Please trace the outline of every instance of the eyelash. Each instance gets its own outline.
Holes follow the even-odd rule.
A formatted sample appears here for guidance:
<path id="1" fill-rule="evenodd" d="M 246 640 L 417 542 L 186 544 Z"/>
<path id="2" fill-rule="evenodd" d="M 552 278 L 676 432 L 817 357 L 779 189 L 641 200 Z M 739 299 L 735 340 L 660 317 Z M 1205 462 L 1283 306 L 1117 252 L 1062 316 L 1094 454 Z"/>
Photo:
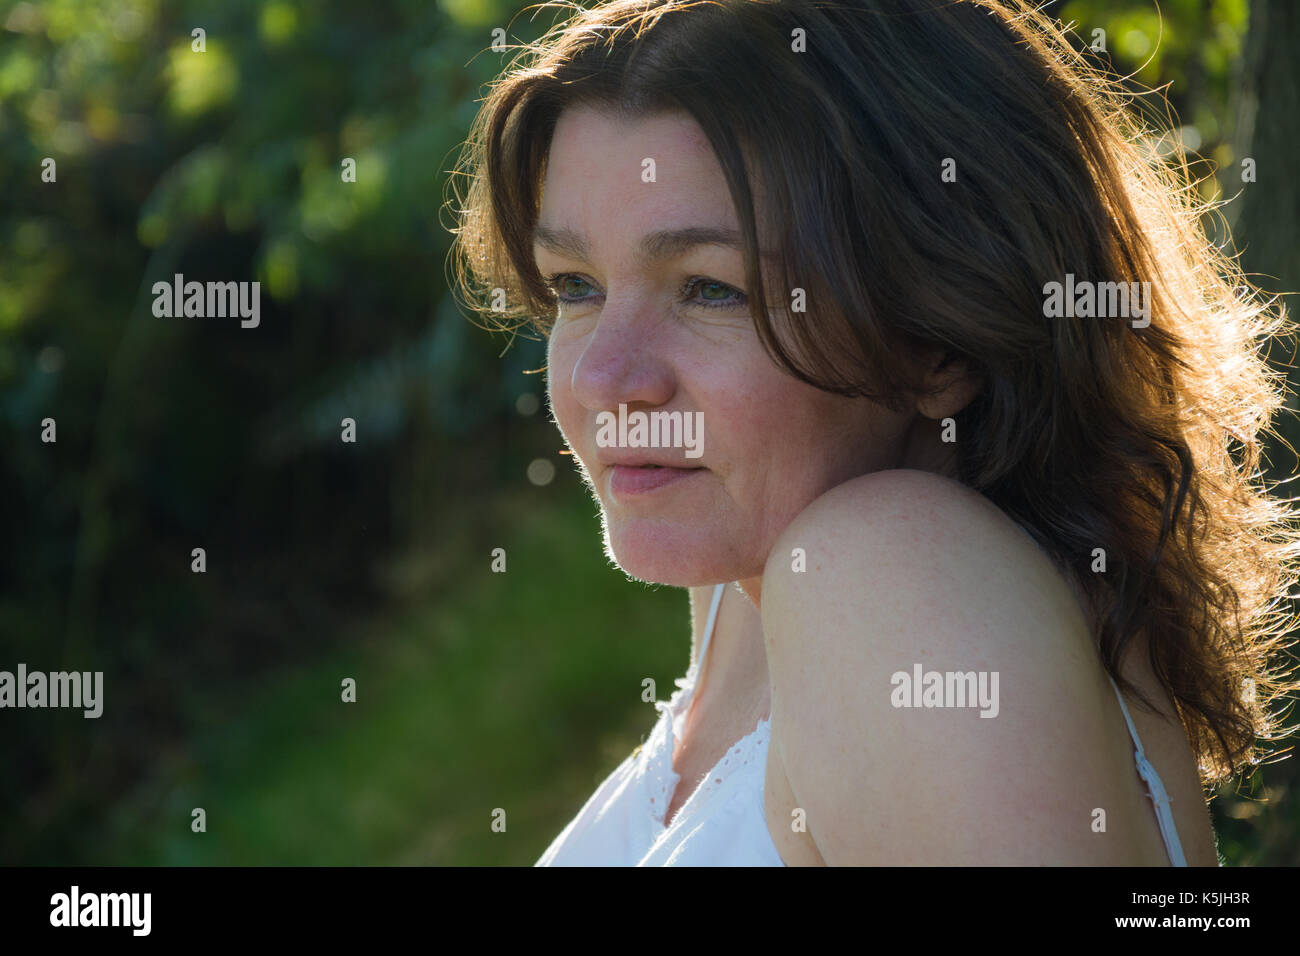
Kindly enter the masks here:
<path id="1" fill-rule="evenodd" d="M 747 298 L 744 293 L 726 284 L 700 276 L 693 276 L 683 285 L 679 293 L 684 296 L 696 285 L 708 284 L 719 286 L 730 291 L 740 298 L 718 302 L 701 301 L 689 303 L 706 308 L 734 308 L 747 304 Z M 573 273 L 556 273 L 545 278 L 545 283 L 555 293 L 559 303 L 578 304 L 586 299 L 565 299 L 557 287 L 562 279 L 573 278 L 577 279 L 595 288 L 593 284 Z"/>

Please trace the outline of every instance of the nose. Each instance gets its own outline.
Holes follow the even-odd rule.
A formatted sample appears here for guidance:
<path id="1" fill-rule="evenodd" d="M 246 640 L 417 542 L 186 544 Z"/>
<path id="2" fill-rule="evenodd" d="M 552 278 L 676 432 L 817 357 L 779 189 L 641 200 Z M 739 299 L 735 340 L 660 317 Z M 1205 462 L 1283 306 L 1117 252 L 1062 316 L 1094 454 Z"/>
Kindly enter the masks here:
<path id="1" fill-rule="evenodd" d="M 586 407 L 597 412 L 616 409 L 619 404 L 643 403 L 654 406 L 666 404 L 675 392 L 675 375 L 665 353 L 661 322 L 634 304 L 611 307 L 607 302 L 572 371 L 571 386 L 574 397 Z"/>

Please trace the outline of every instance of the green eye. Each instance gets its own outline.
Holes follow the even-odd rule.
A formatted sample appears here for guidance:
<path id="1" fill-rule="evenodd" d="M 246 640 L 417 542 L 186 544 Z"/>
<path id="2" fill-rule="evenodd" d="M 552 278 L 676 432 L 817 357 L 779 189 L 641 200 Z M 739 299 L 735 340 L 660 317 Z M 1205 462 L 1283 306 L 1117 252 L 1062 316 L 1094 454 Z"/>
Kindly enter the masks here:
<path id="1" fill-rule="evenodd" d="M 742 307 L 747 304 L 747 297 L 741 292 L 726 284 L 702 277 L 692 277 L 682 289 L 684 301 L 708 308 L 731 308 Z M 698 286 L 701 292 L 701 298 L 698 302 L 689 297 L 690 291 Z M 717 297 L 707 294 L 704 290 L 713 290 Z"/>
<path id="2" fill-rule="evenodd" d="M 586 297 L 582 294 L 582 286 L 591 286 L 585 280 L 573 274 L 557 274 L 546 278 L 546 285 L 556 292 L 558 298 L 563 302 L 576 301 Z M 578 286 L 577 290 L 573 286 Z"/>

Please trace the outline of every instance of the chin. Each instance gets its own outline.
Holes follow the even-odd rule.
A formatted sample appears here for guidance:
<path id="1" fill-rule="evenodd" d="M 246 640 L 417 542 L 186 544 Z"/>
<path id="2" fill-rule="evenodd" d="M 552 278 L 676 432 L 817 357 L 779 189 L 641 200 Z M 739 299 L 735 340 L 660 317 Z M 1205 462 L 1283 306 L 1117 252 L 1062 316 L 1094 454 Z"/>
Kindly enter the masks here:
<path id="1" fill-rule="evenodd" d="M 604 545 L 606 556 L 630 577 L 648 583 L 685 588 L 713 582 L 719 579 L 716 575 L 710 575 L 705 567 L 709 541 L 700 528 L 646 519 L 638 519 L 610 522 L 605 520 Z"/>

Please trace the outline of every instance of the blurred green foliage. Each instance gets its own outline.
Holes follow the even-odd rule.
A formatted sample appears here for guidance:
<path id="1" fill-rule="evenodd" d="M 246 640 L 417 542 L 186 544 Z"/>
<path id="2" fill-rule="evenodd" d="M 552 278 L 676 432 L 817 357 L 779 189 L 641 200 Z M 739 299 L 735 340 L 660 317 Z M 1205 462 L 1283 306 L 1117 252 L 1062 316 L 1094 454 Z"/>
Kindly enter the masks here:
<path id="1" fill-rule="evenodd" d="M 8 6 L 0 15 L 0 172 L 4 177 L 0 267 L 0 421 L 5 432 L 0 613 L 5 659 L 48 669 L 105 670 L 112 701 L 94 729 L 24 716 L 6 723 L 6 768 L 0 786 L 7 823 L 0 835 L 0 859 L 77 861 L 102 803 L 127 791 L 164 747 L 183 746 L 199 729 L 187 715 L 197 687 L 239 697 L 245 682 L 269 669 L 311 659 L 345 640 L 346 623 L 429 593 L 428 552 L 440 549 L 443 524 L 482 497 L 518 495 L 527 464 L 560 444 L 541 416 L 521 417 L 516 398 L 543 392 L 541 343 L 489 336 L 467 323 L 447 292 L 444 186 L 484 84 L 501 69 L 504 54 L 491 51 L 491 27 L 510 21 L 506 8 L 482 3 L 181 3 L 58 1 Z M 257 280 L 263 291 L 258 328 L 220 319 L 173 321 L 153 317 L 151 285 L 178 272 L 190 280 Z M 46 415 L 57 420 L 57 445 L 33 441 Z M 339 442 L 341 418 L 357 420 L 357 444 Z M 194 547 L 207 549 L 207 574 L 189 571 Z M 55 160 L 55 182 L 40 179 L 46 156 Z M 355 183 L 340 175 L 347 158 L 355 160 Z"/>
<path id="2" fill-rule="evenodd" d="M 493 28 L 506 28 L 512 44 L 539 37 L 555 15 L 479 0 L 273 0 L 48 0 L 0 9 L 0 417 L 5 453 L 0 482 L 0 665 L 106 671 L 106 713 L 93 726 L 74 713 L 7 713 L 0 745 L 0 863 L 531 863 L 656 717 L 634 694 L 647 674 L 664 685 L 684 670 L 689 629 L 681 592 L 630 586 L 601 559 L 598 525 L 570 468 L 544 488 L 524 479 L 529 461 L 555 456 L 561 440 L 542 415 L 521 413 L 520 395 L 543 393 L 541 343 L 490 336 L 467 323 L 447 292 L 446 177 L 487 83 L 511 55 L 490 50 Z M 1116 68 L 1153 87 L 1173 81 L 1170 97 L 1204 153 L 1231 162 L 1234 78 L 1249 13 L 1245 0 L 1168 0 L 1160 5 L 1112 0 L 1077 0 L 1048 6 L 1086 37 L 1103 26 Z M 1230 797 L 1214 803 L 1227 863 L 1297 862 L 1295 800 L 1277 811 L 1289 777 L 1278 777 L 1267 804 Z M 178 272 L 188 279 L 262 282 L 262 322 L 155 319 L 150 287 Z M 512 555 L 509 593 L 487 567 L 497 545 Z M 341 677 L 358 678 L 355 711 L 338 706 Z M 491 808 L 509 811 L 509 836 L 489 831 Z M 207 809 L 209 834 L 190 834 L 190 809 Z M 338 442 L 340 418 L 357 420 L 357 445 Z M 57 445 L 37 440 L 45 416 L 57 420 Z M 190 573 L 193 547 L 207 549 L 207 574 Z M 56 182 L 40 180 L 45 158 L 56 160 Z M 355 159 L 356 183 L 341 179 L 344 159 Z M 194 29 L 205 30 L 203 53 L 192 50 Z"/>

